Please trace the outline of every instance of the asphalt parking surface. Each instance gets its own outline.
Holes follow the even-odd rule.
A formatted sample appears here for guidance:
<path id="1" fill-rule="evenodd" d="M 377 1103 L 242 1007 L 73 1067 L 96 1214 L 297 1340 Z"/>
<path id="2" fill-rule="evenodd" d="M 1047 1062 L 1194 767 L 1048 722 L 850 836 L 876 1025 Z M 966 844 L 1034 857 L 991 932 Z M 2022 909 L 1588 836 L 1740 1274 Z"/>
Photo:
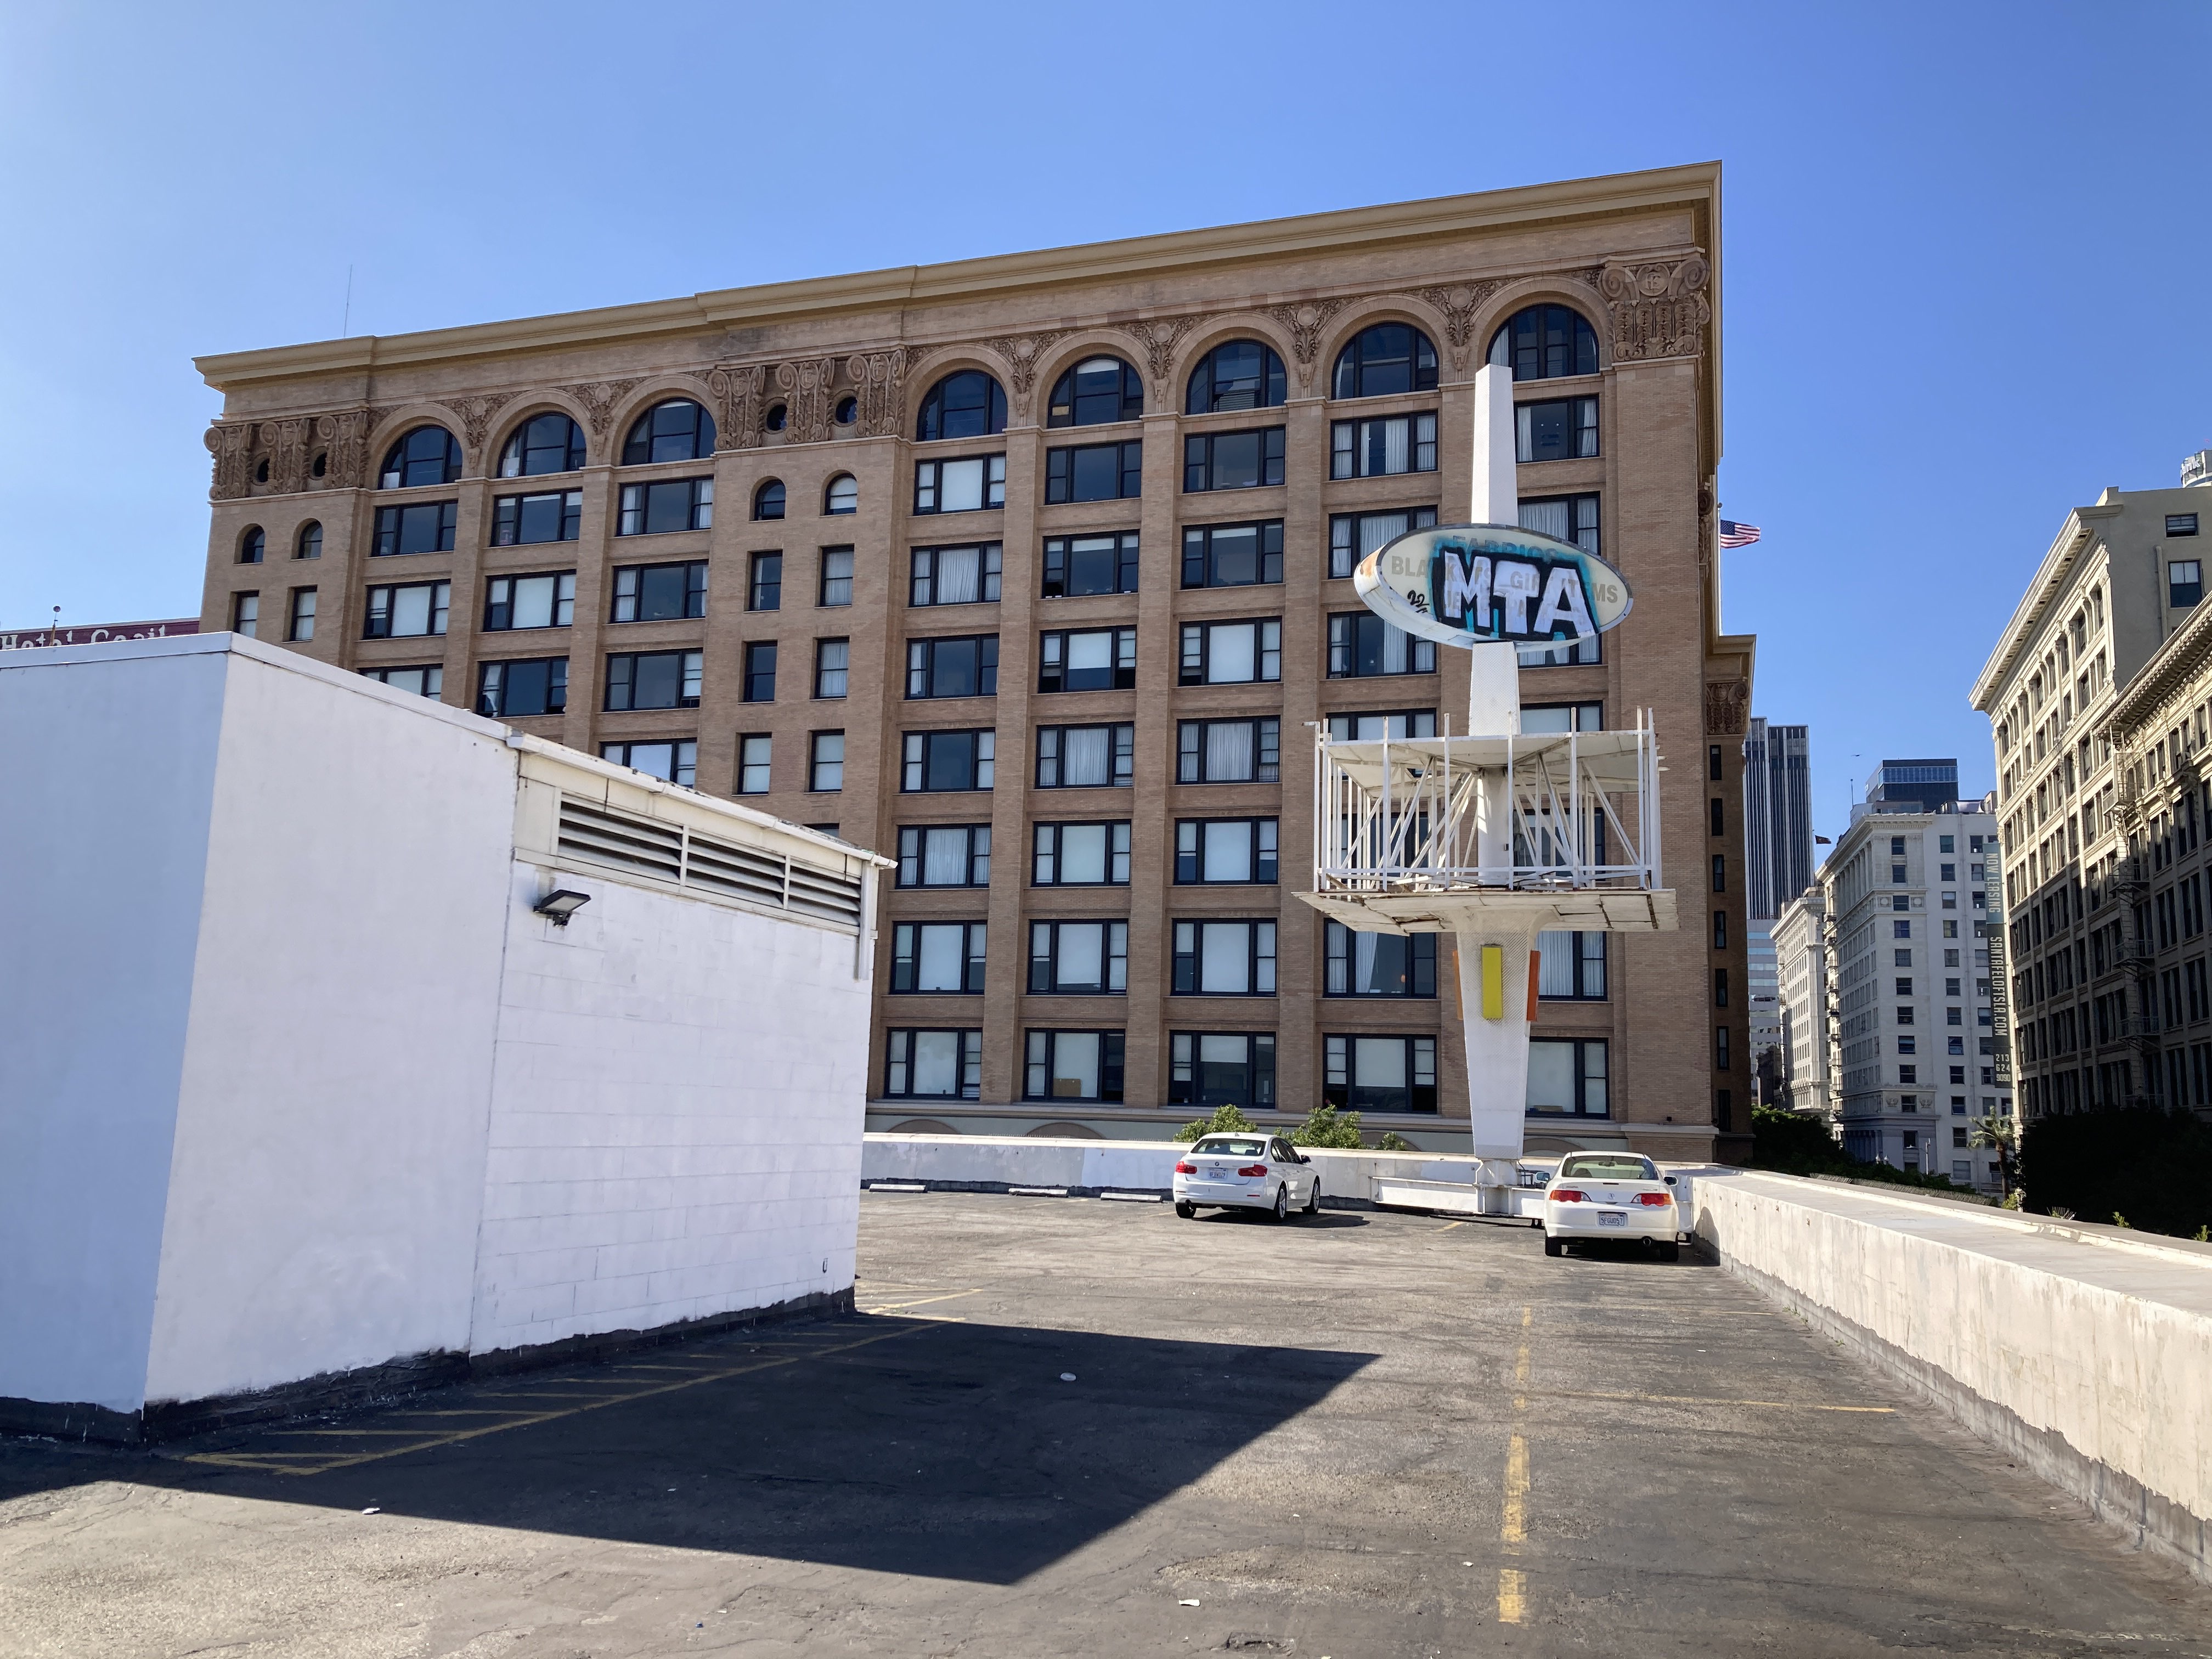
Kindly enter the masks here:
<path id="1" fill-rule="evenodd" d="M 690 1653 L 988 1656 L 1295 1653 L 1304 1659 L 1480 1654 L 2212 1654 L 2212 1595 L 1711 1265 L 1617 1255 L 1547 1261 L 1533 1231 L 1343 1211 L 1282 1226 L 1231 1215 L 1178 1221 L 1166 1206 L 962 1194 L 871 1194 L 863 1199 L 859 1316 L 665 1347 L 635 1358 L 423 1395 L 385 1410 L 203 1437 L 147 1453 L 0 1442 L 0 1655 L 568 1658 Z"/>

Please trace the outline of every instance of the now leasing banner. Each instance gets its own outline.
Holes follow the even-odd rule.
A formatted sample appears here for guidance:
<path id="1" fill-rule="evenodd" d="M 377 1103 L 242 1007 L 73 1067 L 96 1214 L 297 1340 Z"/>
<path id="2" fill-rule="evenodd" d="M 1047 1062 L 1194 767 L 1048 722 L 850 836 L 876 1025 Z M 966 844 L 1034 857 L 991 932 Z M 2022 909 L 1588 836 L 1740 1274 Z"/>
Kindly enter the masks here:
<path id="1" fill-rule="evenodd" d="M 1355 589 L 1369 608 L 1408 633 L 1462 647 L 1489 643 L 1534 643 L 1575 641 L 1613 628 L 1629 613 L 1633 598 L 1624 576 L 1595 556 L 1535 532 L 1500 526 L 1452 526 L 1415 531 L 1399 537 L 1367 556 L 1354 572 Z"/>

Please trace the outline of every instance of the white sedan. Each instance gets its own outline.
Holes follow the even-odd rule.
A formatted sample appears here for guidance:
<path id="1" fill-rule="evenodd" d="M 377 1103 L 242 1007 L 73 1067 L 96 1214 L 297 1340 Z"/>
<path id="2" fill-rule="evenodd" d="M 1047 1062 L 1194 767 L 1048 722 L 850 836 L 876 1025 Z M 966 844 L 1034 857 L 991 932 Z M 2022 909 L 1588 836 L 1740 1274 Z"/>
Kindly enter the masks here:
<path id="1" fill-rule="evenodd" d="M 1271 1212 L 1275 1221 L 1284 1220 L 1293 1209 L 1312 1215 L 1319 1210 L 1319 1175 L 1311 1162 L 1281 1137 L 1260 1133 L 1217 1133 L 1202 1136 L 1176 1162 L 1172 1194 L 1177 1215 L 1188 1219 L 1201 1207 L 1249 1208 Z"/>
<path id="2" fill-rule="evenodd" d="M 1669 1261 L 1678 1259 L 1681 1215 L 1673 1189 L 1676 1178 L 1661 1176 L 1649 1158 L 1627 1153 L 1584 1152 L 1565 1155 L 1545 1192 L 1545 1251 L 1548 1256 L 1562 1255 L 1569 1243 L 1609 1239 L 1637 1239 Z"/>

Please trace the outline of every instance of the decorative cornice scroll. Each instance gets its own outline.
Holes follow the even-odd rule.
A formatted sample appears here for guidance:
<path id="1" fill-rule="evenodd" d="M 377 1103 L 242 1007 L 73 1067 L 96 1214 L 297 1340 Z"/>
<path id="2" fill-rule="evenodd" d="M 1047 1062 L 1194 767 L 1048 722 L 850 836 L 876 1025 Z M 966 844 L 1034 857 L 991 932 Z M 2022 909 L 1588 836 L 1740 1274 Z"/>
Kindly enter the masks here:
<path id="1" fill-rule="evenodd" d="M 832 410 L 831 390 L 836 374 L 836 360 L 826 357 L 785 362 L 776 368 L 777 386 L 788 399 L 788 417 L 784 432 L 784 441 L 791 443 L 825 442 L 832 434 Z"/>
<path id="2" fill-rule="evenodd" d="M 1322 336 L 1330 321 L 1353 301 L 1340 297 L 1269 307 L 1267 313 L 1289 331 L 1292 339 L 1293 354 L 1298 367 L 1302 395 L 1310 395 L 1314 388 L 1316 357 Z"/>
<path id="3" fill-rule="evenodd" d="M 299 417 L 261 423 L 263 438 L 270 447 L 270 488 L 273 493 L 288 494 L 301 492 L 307 485 L 307 444 L 314 423 L 312 417 Z"/>
<path id="4" fill-rule="evenodd" d="M 493 421 L 498 411 L 520 394 L 511 391 L 442 401 L 441 406 L 452 411 L 462 421 L 464 447 L 470 460 L 480 472 L 489 471 L 483 450 Z"/>
<path id="5" fill-rule="evenodd" d="M 561 388 L 584 405 L 592 436 L 598 438 L 605 435 L 612 419 L 615 408 L 641 381 L 636 378 L 619 380 L 571 385 Z"/>
<path id="6" fill-rule="evenodd" d="M 1711 311 L 1706 290 L 1711 271 L 1703 254 L 1694 252 L 1677 258 L 1642 263 L 1609 262 L 1600 270 L 1596 285 L 1612 310 L 1613 355 L 1615 362 L 1702 355 Z"/>
<path id="7" fill-rule="evenodd" d="M 1708 736 L 1741 736 L 1746 734 L 1751 689 L 1747 680 L 1741 677 L 1705 684 L 1705 729 Z"/>
<path id="8" fill-rule="evenodd" d="M 1183 340 L 1206 319 L 1189 316 L 1153 320 L 1138 320 L 1123 325 L 1127 332 L 1139 343 L 1145 353 L 1148 377 L 1153 385 L 1156 404 L 1170 410 L 1180 406 L 1168 381 L 1176 350 Z"/>
<path id="9" fill-rule="evenodd" d="M 903 382 L 912 359 L 904 349 L 854 355 L 847 359 L 845 367 L 860 407 L 856 424 L 860 435 L 871 437 L 898 436 L 903 426 Z"/>
<path id="10" fill-rule="evenodd" d="M 367 445 L 368 435 L 382 411 L 366 408 L 317 417 L 313 423 L 314 437 L 325 448 L 326 460 L 323 487 L 333 489 L 356 489 L 364 486 L 368 463 Z"/>
<path id="11" fill-rule="evenodd" d="M 216 422 L 210 425 L 203 441 L 214 459 L 210 498 L 216 501 L 246 497 L 250 489 L 250 458 L 255 428 L 255 422 Z"/>
<path id="12" fill-rule="evenodd" d="M 1475 314 L 1504 284 L 1504 279 L 1486 279 L 1457 285 L 1429 287 L 1418 290 L 1419 296 L 1445 316 L 1448 348 L 1454 374 L 1465 373 L 1469 358 Z"/>
<path id="13" fill-rule="evenodd" d="M 1066 337 L 1071 331 L 1055 330 L 1017 336 L 992 337 L 981 343 L 1003 357 L 1008 367 L 1014 419 L 1025 421 L 1030 410 L 1038 362 L 1054 343 Z"/>
<path id="14" fill-rule="evenodd" d="M 718 450 L 732 451 L 757 447 L 760 442 L 762 407 L 765 391 L 767 368 L 765 365 L 721 364 L 710 370 L 706 378 L 708 390 L 716 401 Z"/>

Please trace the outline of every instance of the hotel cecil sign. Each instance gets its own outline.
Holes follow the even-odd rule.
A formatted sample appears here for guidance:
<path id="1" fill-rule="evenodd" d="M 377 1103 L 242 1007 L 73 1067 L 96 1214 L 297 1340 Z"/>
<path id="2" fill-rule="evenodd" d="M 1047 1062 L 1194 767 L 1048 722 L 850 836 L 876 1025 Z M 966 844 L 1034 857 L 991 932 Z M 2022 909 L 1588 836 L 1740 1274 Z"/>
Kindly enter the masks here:
<path id="1" fill-rule="evenodd" d="M 1612 629 L 1627 615 L 1633 600 L 1626 579 L 1606 562 L 1570 544 L 1534 532 L 1501 526 L 1452 526 L 1409 532 L 1366 556 L 1354 572 L 1355 589 L 1368 607 L 1407 632 L 1464 647 L 1489 643 L 1532 644 L 1576 641 Z"/>

